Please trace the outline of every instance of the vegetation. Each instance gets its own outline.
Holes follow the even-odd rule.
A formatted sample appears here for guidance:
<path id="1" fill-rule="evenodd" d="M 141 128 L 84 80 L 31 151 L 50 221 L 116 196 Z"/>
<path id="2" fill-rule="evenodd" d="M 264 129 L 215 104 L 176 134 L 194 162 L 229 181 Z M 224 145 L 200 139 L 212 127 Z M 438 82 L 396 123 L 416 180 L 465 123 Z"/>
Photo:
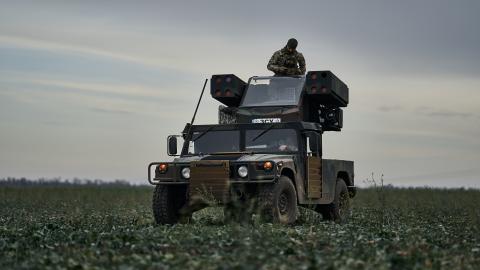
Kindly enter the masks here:
<path id="1" fill-rule="evenodd" d="M 155 226 L 151 210 L 151 199 L 153 188 L 145 186 L 112 185 L 108 186 L 88 185 L 0 185 L 0 269 L 21 268 L 56 268 L 90 269 L 101 268 L 146 269 L 366 269 L 478 269 L 480 262 L 480 190 L 400 189 L 380 186 L 360 190 L 352 204 L 354 208 L 350 221 L 342 225 L 322 221 L 320 215 L 305 209 L 301 212 L 302 216 L 298 223 L 292 226 L 264 223 L 256 219 L 250 224 L 240 226 L 223 222 L 223 212 L 219 208 L 211 207 L 196 213 L 192 223 L 172 226 Z"/>

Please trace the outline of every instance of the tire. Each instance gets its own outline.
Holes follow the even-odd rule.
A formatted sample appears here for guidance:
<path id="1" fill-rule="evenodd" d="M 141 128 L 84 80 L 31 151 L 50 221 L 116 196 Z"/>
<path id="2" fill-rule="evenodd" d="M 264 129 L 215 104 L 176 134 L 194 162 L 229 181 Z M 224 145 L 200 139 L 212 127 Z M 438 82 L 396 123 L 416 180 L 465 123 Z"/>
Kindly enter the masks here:
<path id="1" fill-rule="evenodd" d="M 340 223 L 347 221 L 351 211 L 350 208 L 350 198 L 347 186 L 342 178 L 338 178 L 336 182 L 335 193 L 334 201 L 328 205 L 317 205 L 316 211 L 320 213 L 324 220 L 331 220 Z"/>
<path id="2" fill-rule="evenodd" d="M 296 190 L 290 178 L 282 175 L 275 184 L 265 185 L 260 188 L 259 195 L 259 211 L 263 220 L 269 222 L 287 224 L 291 224 L 296 221 L 298 213 Z"/>
<path id="3" fill-rule="evenodd" d="M 185 186 L 167 185 L 157 185 L 154 191 L 152 203 L 152 207 L 155 221 L 158 224 L 173 224 L 178 223 L 181 219 L 188 218 L 182 215 L 180 211 L 186 202 L 186 190 L 187 190 Z"/>

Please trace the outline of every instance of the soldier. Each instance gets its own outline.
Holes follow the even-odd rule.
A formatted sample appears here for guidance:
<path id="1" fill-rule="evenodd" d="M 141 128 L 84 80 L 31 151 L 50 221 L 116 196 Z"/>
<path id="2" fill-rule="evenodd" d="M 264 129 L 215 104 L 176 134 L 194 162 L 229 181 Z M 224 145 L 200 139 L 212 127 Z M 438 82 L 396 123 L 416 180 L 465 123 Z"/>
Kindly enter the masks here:
<path id="1" fill-rule="evenodd" d="M 282 49 L 275 52 L 272 56 L 267 66 L 267 69 L 275 73 L 276 76 L 284 76 L 303 75 L 306 71 L 306 67 L 305 60 L 302 54 L 296 50 L 298 43 L 296 39 L 292 38 L 288 40 L 288 41 L 286 46 Z"/>
<path id="2" fill-rule="evenodd" d="M 287 137 L 284 139 L 279 140 L 279 143 L 278 150 L 283 151 L 298 151 L 297 143 L 290 137 Z"/>

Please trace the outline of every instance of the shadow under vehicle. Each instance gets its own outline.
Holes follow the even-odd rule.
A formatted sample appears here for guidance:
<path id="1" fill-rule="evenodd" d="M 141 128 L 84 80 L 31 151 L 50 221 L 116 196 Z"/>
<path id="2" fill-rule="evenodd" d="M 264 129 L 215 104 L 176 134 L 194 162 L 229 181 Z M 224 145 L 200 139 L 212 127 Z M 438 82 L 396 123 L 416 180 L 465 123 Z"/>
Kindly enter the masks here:
<path id="1" fill-rule="evenodd" d="M 219 123 L 210 125 L 186 125 L 181 135 L 168 136 L 168 155 L 177 156 L 172 162 L 152 162 L 148 167 L 148 181 L 156 186 L 153 197 L 153 211 L 156 222 L 160 224 L 173 224 L 190 217 L 192 213 L 212 203 L 224 205 L 225 217 L 240 221 L 248 221 L 254 212 L 269 222 L 292 223 L 298 218 L 298 206 L 308 207 L 320 213 L 324 219 L 340 222 L 348 218 L 350 211 L 350 200 L 355 194 L 353 161 L 324 159 L 322 155 L 322 136 L 325 131 L 340 131 L 343 125 L 343 113 L 341 108 L 348 105 L 348 87 L 329 71 L 309 71 L 306 76 L 283 77 L 251 77 L 247 83 L 232 74 L 213 75 L 210 82 L 211 96 L 226 105 L 219 108 Z M 182 139 L 181 150 L 176 149 Z"/>

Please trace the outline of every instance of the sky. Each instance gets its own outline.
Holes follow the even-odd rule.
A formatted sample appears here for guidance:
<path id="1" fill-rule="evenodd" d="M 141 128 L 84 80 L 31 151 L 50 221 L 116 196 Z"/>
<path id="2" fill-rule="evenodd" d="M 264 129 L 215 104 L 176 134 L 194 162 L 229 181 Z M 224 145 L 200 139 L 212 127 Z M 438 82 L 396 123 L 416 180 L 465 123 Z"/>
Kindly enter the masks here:
<path id="1" fill-rule="evenodd" d="M 344 129 L 340 132 L 326 132 L 323 139 L 324 158 L 355 160 L 355 180 L 357 185 L 365 186 L 365 180 L 373 178 L 397 186 L 465 187 L 480 188 L 480 33 L 480 2 L 475 0 L 376 1 L 119 1 L 0 1 L 0 177 L 52 178 L 124 179 L 139 184 L 146 183 L 147 164 L 153 161 L 171 161 L 166 152 L 166 136 L 179 133 L 192 116 L 204 80 L 214 74 L 234 73 L 245 81 L 252 75 L 272 75 L 265 67 L 273 52 L 283 47 L 289 38 L 294 37 L 299 41 L 298 50 L 305 56 L 308 70 L 331 70 L 350 87 L 350 104 L 344 111 Z M 216 123 L 218 103 L 207 94 L 202 101 L 196 120 L 198 124 Z"/>

